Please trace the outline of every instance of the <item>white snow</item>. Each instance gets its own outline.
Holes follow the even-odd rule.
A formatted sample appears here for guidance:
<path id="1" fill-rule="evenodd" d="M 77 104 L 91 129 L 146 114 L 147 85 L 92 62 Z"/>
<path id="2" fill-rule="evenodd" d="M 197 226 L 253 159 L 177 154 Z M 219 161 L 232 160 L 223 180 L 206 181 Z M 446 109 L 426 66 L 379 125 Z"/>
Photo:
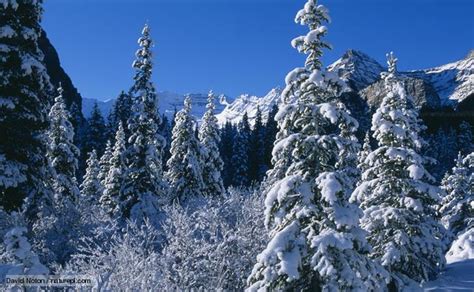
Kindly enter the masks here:
<path id="1" fill-rule="evenodd" d="M 465 260 L 474 260 L 474 227 L 460 235 L 458 237 L 453 243 L 451 247 L 446 256 L 447 263 L 453 263 Z M 473 270 L 472 270 L 474 275 L 474 268 Z M 474 288 L 474 281 L 473 286 Z"/>
<path id="2" fill-rule="evenodd" d="M 471 260 L 466 260 L 449 264 L 447 265 L 445 269 L 438 278 L 432 281 L 422 284 L 421 291 L 439 291 L 437 292 L 446 291 L 467 291 L 474 291 L 474 259 L 469 259 Z"/>
<path id="3" fill-rule="evenodd" d="M 11 38 L 16 36 L 18 34 L 8 25 L 4 25 L 6 26 L 0 27 L 0 37 L 3 38 Z"/>

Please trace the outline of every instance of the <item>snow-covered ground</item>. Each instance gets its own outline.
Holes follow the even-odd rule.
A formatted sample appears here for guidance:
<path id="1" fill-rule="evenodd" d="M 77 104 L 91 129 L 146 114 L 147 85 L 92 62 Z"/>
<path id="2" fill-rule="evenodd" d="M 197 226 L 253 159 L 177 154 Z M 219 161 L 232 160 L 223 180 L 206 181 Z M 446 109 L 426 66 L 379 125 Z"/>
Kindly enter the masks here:
<path id="1" fill-rule="evenodd" d="M 423 291 L 474 291 L 474 259 L 470 259 L 462 261 L 448 264 L 444 272 L 441 273 L 438 279 L 427 283 L 423 285 Z"/>

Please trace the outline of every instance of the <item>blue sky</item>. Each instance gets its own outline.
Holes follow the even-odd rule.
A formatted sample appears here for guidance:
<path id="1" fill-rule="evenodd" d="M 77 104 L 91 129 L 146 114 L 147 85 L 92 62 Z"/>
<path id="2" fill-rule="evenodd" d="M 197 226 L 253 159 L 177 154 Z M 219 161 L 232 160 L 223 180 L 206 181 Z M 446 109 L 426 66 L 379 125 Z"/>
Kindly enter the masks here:
<path id="1" fill-rule="evenodd" d="M 305 28 L 294 23 L 294 15 L 304 4 L 305 0 L 46 0 L 43 26 L 59 54 L 63 66 L 84 97 L 102 99 L 114 98 L 122 89 L 128 89 L 132 82 L 133 71 L 131 66 L 137 46 L 136 42 L 145 21 L 149 22 L 155 42 L 155 58 L 154 81 L 159 91 L 166 90 L 182 93 L 195 92 L 206 92 L 210 89 L 233 97 L 242 93 L 263 95 L 275 86 L 283 85 L 285 74 L 295 67 L 303 65 L 304 57 L 296 52 L 290 45 L 291 39 L 306 32 Z M 335 49 L 326 52 L 323 60 L 326 65 L 336 60 L 348 49 L 359 49 L 383 63 L 386 52 L 393 50 L 399 58 L 399 69 L 404 70 L 431 67 L 463 58 L 474 45 L 474 0 L 328 0 L 319 2 L 329 8 L 332 20 L 327 39 Z"/>

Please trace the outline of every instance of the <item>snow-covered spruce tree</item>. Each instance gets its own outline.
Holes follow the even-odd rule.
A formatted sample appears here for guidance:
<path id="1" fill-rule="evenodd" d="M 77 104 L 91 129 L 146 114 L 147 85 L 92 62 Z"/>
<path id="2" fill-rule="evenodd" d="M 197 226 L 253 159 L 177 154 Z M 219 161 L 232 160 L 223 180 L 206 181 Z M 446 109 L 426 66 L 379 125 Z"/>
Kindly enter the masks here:
<path id="1" fill-rule="evenodd" d="M 234 125 L 230 121 L 226 121 L 225 125 L 221 129 L 221 142 L 219 146 L 220 153 L 224 163 L 224 167 L 222 173 L 223 178 L 225 187 L 228 187 L 232 182 L 234 170 L 234 164 L 232 160 L 232 157 L 234 145 L 234 139 L 236 135 L 236 130 Z"/>
<path id="2" fill-rule="evenodd" d="M 73 143 L 74 137 L 74 132 L 73 127 L 69 120 L 70 116 L 66 109 L 62 94 L 61 86 L 58 90 L 59 95 L 55 98 L 55 102 L 49 113 L 50 127 L 48 132 L 49 144 L 47 155 L 53 169 L 53 174 L 52 183 L 54 194 L 53 210 L 51 214 L 44 214 L 34 222 L 33 231 L 37 235 L 35 239 L 49 249 L 40 255 L 46 258 L 63 263 L 74 250 L 75 246 L 75 242 L 80 232 L 81 225 L 80 214 L 77 208 L 80 193 L 76 178 L 76 173 L 78 166 L 77 158 L 79 155 L 79 151 Z"/>
<path id="3" fill-rule="evenodd" d="M 361 212 L 356 205 L 348 203 L 353 184 L 352 172 L 356 165 L 356 153 L 358 146 L 353 134 L 357 128 L 357 123 L 336 96 L 344 89 L 344 84 L 336 75 L 321 70 L 320 58 L 323 48 L 330 47 L 321 38 L 326 35 L 326 27 L 321 24 L 328 20 L 327 10 L 314 0 L 309 0 L 296 17 L 296 22 L 309 26 L 310 32 L 305 36 L 296 38 L 293 42 L 294 47 L 308 55 L 305 67 L 296 69 L 287 76 L 283 95 L 284 103 L 276 117 L 280 127 L 273 152 L 274 169 L 269 171 L 265 189 L 265 215 L 271 238 L 265 250 L 259 255 L 249 280 L 249 290 L 344 291 L 360 291 L 385 290 L 387 273 L 381 266 L 369 259 L 366 255 L 370 248 L 365 239 L 365 233 L 358 225 Z M 341 161 L 341 154 L 350 159 L 347 164 Z"/>
<path id="4" fill-rule="evenodd" d="M 47 155 L 55 172 L 55 176 L 53 179 L 53 185 L 55 193 L 55 202 L 61 204 L 65 201 L 69 202 L 65 204 L 75 204 L 79 197 L 79 190 L 76 179 L 76 173 L 78 166 L 77 158 L 79 155 L 79 150 L 74 144 L 74 130 L 70 120 L 70 116 L 67 110 L 62 96 L 63 90 L 59 86 L 58 91 L 59 95 L 55 98 L 55 102 L 51 109 L 49 114 L 50 124 L 50 128 L 48 132 L 49 142 L 49 146 Z"/>
<path id="5" fill-rule="evenodd" d="M 109 164 L 108 172 L 104 179 L 104 190 L 100 199 L 100 204 L 105 213 L 113 217 L 116 215 L 120 216 L 122 214 L 117 214 L 119 211 L 117 204 L 122 188 L 122 184 L 124 179 L 124 175 L 126 171 L 124 159 L 125 145 L 125 133 L 121 122 L 120 122 L 116 133 L 112 156 L 111 156 Z"/>
<path id="6" fill-rule="evenodd" d="M 234 140 L 234 144 L 232 156 L 232 160 L 234 164 L 234 171 L 232 181 L 232 186 L 249 186 L 250 182 L 249 175 L 249 159 L 250 139 L 251 131 L 248 119 L 247 113 L 244 113 L 242 120 L 238 123 L 237 128 L 237 134 Z"/>
<path id="7" fill-rule="evenodd" d="M 385 81 L 387 93 L 372 119 L 372 129 L 379 147 L 368 155 L 364 162 L 368 167 L 362 175 L 362 180 L 352 195 L 352 199 L 358 202 L 364 211 L 364 216 L 361 221 L 361 225 L 369 234 L 368 238 L 373 247 L 372 257 L 380 260 L 382 264 L 392 275 L 394 285 L 401 291 L 406 284 L 425 281 L 437 274 L 444 264 L 444 246 L 442 239 L 445 230 L 434 218 L 435 214 L 433 207 L 438 201 L 441 190 L 432 184 L 434 179 L 423 166 L 430 160 L 418 153 L 424 142 L 419 133 L 424 129 L 412 100 L 406 93 L 401 80 L 396 74 L 396 60 L 392 53 L 388 55 L 388 73 L 382 75 Z"/>
<path id="8" fill-rule="evenodd" d="M 156 219 L 159 201 L 165 199 L 166 185 L 163 178 L 162 161 L 162 152 L 165 142 L 163 137 L 157 133 L 160 118 L 157 107 L 158 99 L 155 88 L 152 82 L 152 55 L 151 48 L 153 43 L 150 37 L 150 30 L 146 24 L 138 41 L 140 48 L 136 53 L 136 59 L 133 64 L 136 71 L 134 78 L 135 82 L 130 91 L 133 102 L 132 115 L 128 122 L 128 128 L 131 134 L 128 140 L 125 156 L 126 162 L 126 170 L 119 201 L 119 212 L 123 217 L 139 221 L 147 217 L 152 221 Z"/>
<path id="9" fill-rule="evenodd" d="M 86 173 L 80 186 L 80 196 L 78 201 L 78 205 L 80 206 L 79 210 L 82 219 L 82 223 L 89 225 L 86 229 L 92 225 L 97 223 L 96 219 L 98 214 L 100 214 L 99 199 L 102 193 L 104 188 L 99 178 L 100 169 L 96 151 L 94 149 L 89 155 L 87 161 Z"/>
<path id="10" fill-rule="evenodd" d="M 190 115 L 191 107 L 191 100 L 189 96 L 184 100 L 184 108 L 178 112 L 175 118 L 175 125 L 172 131 L 171 157 L 167 163 L 168 170 L 166 173 L 166 178 L 169 183 L 170 189 L 170 199 L 179 202 L 183 202 L 190 198 L 202 196 L 205 188 L 203 178 L 203 170 L 201 158 L 203 156 L 202 149 L 195 134 L 196 120 Z"/>
<path id="11" fill-rule="evenodd" d="M 371 143 L 370 138 L 370 132 L 367 132 L 364 138 L 364 141 L 361 149 L 358 155 L 358 163 L 359 161 L 358 167 L 361 172 L 364 172 L 369 166 L 365 164 L 365 162 L 368 156 L 372 151 Z"/>
<path id="12" fill-rule="evenodd" d="M 263 122 L 262 113 L 259 107 L 257 107 L 257 111 L 253 128 L 251 132 L 249 152 L 249 177 L 251 181 L 260 182 L 263 178 L 265 174 L 268 169 L 265 163 L 265 128 Z"/>
<path id="13" fill-rule="evenodd" d="M 52 87 L 43 62 L 43 55 L 38 47 L 38 40 L 41 30 L 39 22 L 42 14 L 42 1 L 3 1 L 0 7 L 0 70 L 0 181 L 0 204 L 7 209 L 15 209 L 21 206 L 23 199 L 28 198 L 27 208 L 29 217 L 36 218 L 39 212 L 46 212 L 52 205 L 51 187 L 48 185 L 50 173 L 46 157 L 47 145 L 44 134 L 48 127 L 47 111 L 49 107 Z"/>
<path id="14" fill-rule="evenodd" d="M 104 184 L 105 186 L 105 179 L 107 176 L 110 168 L 112 156 L 113 156 L 113 145 L 111 141 L 112 140 L 108 140 L 106 144 L 105 150 L 99 161 L 99 166 L 100 170 L 98 176 L 99 179 L 103 186 Z"/>
<path id="15" fill-rule="evenodd" d="M 445 191 L 447 195 L 443 197 L 439 211 L 442 217 L 441 220 L 446 229 L 452 232 L 454 236 L 458 235 L 469 227 L 474 227 L 474 198 L 472 193 L 469 179 L 472 174 L 464 164 L 462 155 L 459 153 L 456 163 L 451 172 L 442 181 L 442 187 Z"/>
<path id="16" fill-rule="evenodd" d="M 223 195 L 225 191 L 221 174 L 223 167 L 223 162 L 221 158 L 218 145 L 219 145 L 220 141 L 219 129 L 215 115 L 215 96 L 211 90 L 208 96 L 208 102 L 206 106 L 207 110 L 204 115 L 203 118 L 199 133 L 199 138 L 202 148 L 202 175 L 204 186 L 203 195 Z"/>

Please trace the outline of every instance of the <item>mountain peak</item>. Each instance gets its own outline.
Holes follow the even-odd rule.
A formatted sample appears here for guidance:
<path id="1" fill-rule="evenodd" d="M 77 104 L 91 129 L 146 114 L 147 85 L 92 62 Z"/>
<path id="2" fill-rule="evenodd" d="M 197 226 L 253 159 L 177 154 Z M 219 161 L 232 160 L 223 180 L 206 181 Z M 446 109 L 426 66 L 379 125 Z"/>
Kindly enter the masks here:
<path id="1" fill-rule="evenodd" d="M 338 72 L 340 76 L 344 76 L 348 79 L 351 88 L 353 88 L 357 91 L 365 88 L 376 81 L 380 78 L 380 73 L 384 71 L 384 67 L 377 62 L 377 61 L 361 51 L 351 49 L 346 51 L 342 57 L 328 67 L 329 72 L 330 71 Z"/>

